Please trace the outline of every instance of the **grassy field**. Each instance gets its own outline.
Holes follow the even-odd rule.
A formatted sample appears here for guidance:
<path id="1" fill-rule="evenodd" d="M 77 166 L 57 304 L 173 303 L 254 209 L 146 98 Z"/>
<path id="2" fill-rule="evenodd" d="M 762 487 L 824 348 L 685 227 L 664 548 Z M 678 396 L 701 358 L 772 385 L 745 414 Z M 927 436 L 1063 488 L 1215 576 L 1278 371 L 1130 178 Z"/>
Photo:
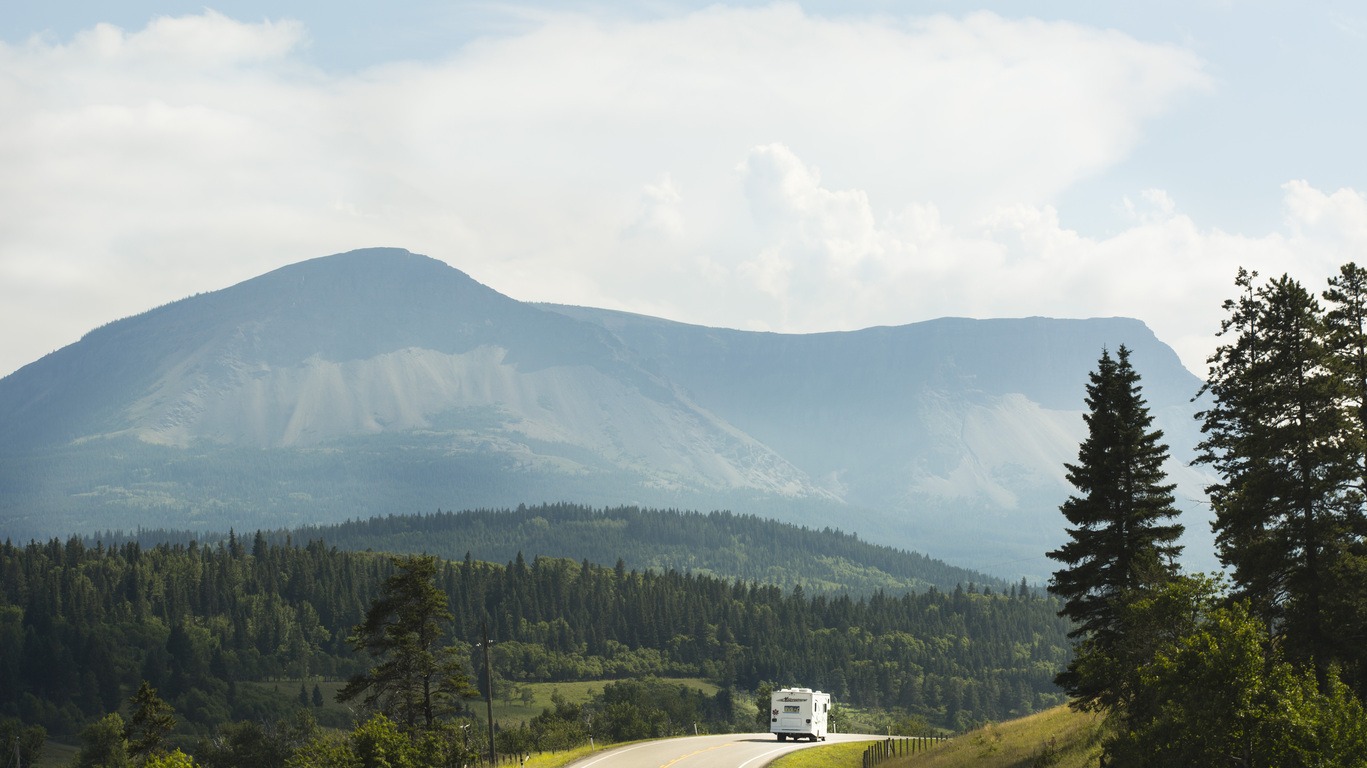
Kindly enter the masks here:
<path id="1" fill-rule="evenodd" d="M 589 681 L 585 682 L 526 683 L 517 684 L 509 696 L 495 699 L 493 703 L 495 721 L 501 725 L 514 726 L 540 714 L 545 708 L 552 707 L 552 696 L 557 692 L 569 703 L 584 703 L 613 681 Z M 667 682 L 702 691 L 706 696 L 714 695 L 718 689 L 716 685 L 697 678 L 666 678 Z M 482 716 L 485 704 L 481 701 L 471 704 Z"/>
<path id="2" fill-rule="evenodd" d="M 572 681 L 551 683 L 519 683 L 503 689 L 493 702 L 494 719 L 501 726 L 513 726 L 531 719 L 553 705 L 552 697 L 557 693 L 570 703 L 585 703 L 612 681 Z M 239 682 L 240 687 L 293 702 L 298 694 L 298 682 L 283 681 L 279 682 Z M 339 712 L 344 720 L 349 717 L 346 706 L 335 702 L 335 694 L 344 685 L 344 681 L 323 681 L 317 683 L 325 701 L 323 710 L 335 717 L 319 717 L 320 722 L 335 722 Z M 718 689 L 716 685 L 697 678 L 670 679 L 669 682 L 700 690 L 707 695 L 714 695 Z M 466 703 L 482 718 L 487 708 L 483 699 Z M 314 682 L 306 684 L 306 690 L 311 693 Z"/>
<path id="3" fill-rule="evenodd" d="M 40 759 L 34 764 L 34 768 L 64 768 L 73 764 L 79 750 L 76 745 L 48 741 L 45 745 Z M 8 762 L 0 761 L 0 765 L 8 765 Z"/>
<path id="4" fill-rule="evenodd" d="M 553 705 L 552 698 L 557 693 L 570 703 L 585 703 L 611 681 L 592 681 L 586 682 L 530 683 L 518 684 L 507 689 L 508 695 L 493 701 L 494 720 L 502 726 L 513 727 L 534 717 Z M 345 705 L 336 703 L 335 695 L 344 681 L 316 681 L 325 702 L 323 707 L 312 710 L 320 723 L 326 726 L 343 727 L 351 720 L 351 710 Z M 297 700 L 299 685 L 297 681 L 243 682 L 238 684 L 241 693 L 280 700 L 293 704 Z M 50 740 L 44 748 L 44 754 L 34 768 L 57 768 L 71 765 L 79 748 Z M 586 747 L 575 752 L 539 756 L 529 762 L 527 768 L 550 768 L 567 763 L 589 752 Z M 697 678 L 668 679 L 673 683 L 700 690 L 709 696 L 717 693 L 717 686 Z M 481 700 L 468 703 L 483 718 L 486 704 Z M 310 695 L 315 682 L 308 682 L 304 688 Z"/>
<path id="5" fill-rule="evenodd" d="M 1074 712 L 1063 705 L 1022 719 L 987 726 L 953 739 L 924 753 L 890 759 L 880 764 L 880 768 L 1096 768 L 1099 764 L 1102 724 L 1100 716 Z M 772 768 L 860 768 L 866 744 L 838 744 L 799 751 L 781 758 L 772 764 Z"/>

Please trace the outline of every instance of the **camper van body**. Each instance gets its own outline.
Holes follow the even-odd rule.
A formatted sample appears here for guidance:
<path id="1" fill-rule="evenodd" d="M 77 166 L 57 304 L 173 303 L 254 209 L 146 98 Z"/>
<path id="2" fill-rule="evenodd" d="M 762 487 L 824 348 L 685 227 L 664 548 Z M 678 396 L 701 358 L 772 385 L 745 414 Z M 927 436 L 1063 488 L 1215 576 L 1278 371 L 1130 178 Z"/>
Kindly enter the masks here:
<path id="1" fill-rule="evenodd" d="M 786 688 L 773 691 L 771 697 L 771 733 L 776 734 L 778 740 L 805 738 L 815 741 L 826 739 L 831 698 L 829 694 L 807 688 Z"/>

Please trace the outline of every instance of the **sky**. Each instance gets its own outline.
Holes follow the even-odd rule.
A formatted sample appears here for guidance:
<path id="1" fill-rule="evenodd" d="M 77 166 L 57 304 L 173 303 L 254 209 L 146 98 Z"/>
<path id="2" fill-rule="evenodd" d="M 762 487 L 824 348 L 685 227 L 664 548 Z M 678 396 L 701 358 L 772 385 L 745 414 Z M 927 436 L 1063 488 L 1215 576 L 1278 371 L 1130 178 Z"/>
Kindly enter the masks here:
<path id="1" fill-rule="evenodd" d="M 854 0 L 804 3 L 415 2 L 391 4 L 283 0 L 223 4 L 57 0 L 0 5 L 0 377 L 109 322 L 194 294 L 221 289 L 290 263 L 365 246 L 396 246 L 441 259 L 511 298 L 613 308 L 711 326 L 802 333 L 904 324 L 941 317 L 1138 317 L 1202 376 L 1240 266 L 1271 276 L 1288 273 L 1316 292 L 1341 265 L 1367 253 L 1367 7 L 1354 2 L 1247 2 L 1243 0 L 1004 2 Z"/>

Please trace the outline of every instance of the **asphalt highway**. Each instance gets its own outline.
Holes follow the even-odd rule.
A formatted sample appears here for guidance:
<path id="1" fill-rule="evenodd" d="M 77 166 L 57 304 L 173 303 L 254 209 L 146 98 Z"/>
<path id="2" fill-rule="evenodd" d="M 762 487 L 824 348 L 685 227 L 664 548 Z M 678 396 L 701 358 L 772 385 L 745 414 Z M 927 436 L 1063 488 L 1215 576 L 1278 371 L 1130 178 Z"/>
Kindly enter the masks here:
<path id="1" fill-rule="evenodd" d="M 874 735 L 848 734 L 828 734 L 826 742 L 794 741 L 778 742 L 775 735 L 768 733 L 750 733 L 701 736 L 660 740 L 607 749 L 570 764 L 569 768 L 758 768 L 791 751 L 840 742 L 877 740 L 885 737 Z"/>

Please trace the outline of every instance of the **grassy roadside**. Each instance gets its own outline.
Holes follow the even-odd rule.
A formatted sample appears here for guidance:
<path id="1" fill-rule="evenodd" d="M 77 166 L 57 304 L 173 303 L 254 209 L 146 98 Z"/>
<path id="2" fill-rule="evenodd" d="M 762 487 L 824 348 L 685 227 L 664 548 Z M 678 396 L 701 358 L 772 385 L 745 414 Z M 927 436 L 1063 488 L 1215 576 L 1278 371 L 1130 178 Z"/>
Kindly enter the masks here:
<path id="1" fill-rule="evenodd" d="M 1103 725 L 1101 717 L 1094 714 L 1078 713 L 1061 706 L 1020 719 L 986 726 L 951 740 L 924 753 L 886 760 L 879 768 L 1098 768 Z M 860 768 L 868 742 L 849 742 L 802 749 L 783 756 L 771 764 L 771 768 Z M 600 745 L 593 750 L 586 746 L 571 751 L 533 755 L 524 768 L 560 768 L 604 747 Z M 50 743 L 48 752 L 37 768 L 52 768 L 69 765 L 76 748 Z M 562 696 L 571 693 L 562 689 Z"/>
<path id="2" fill-rule="evenodd" d="M 788 753 L 770 764 L 770 768 L 859 768 L 862 764 L 862 755 L 868 747 L 869 742 L 847 742 L 803 749 Z"/>
<path id="3" fill-rule="evenodd" d="M 986 726 L 951 740 L 924 753 L 888 759 L 879 768 L 1098 768 L 1103 729 L 1102 718 L 1095 714 L 1074 712 L 1066 706 L 1060 706 L 1016 720 Z M 782 757 L 771 764 L 771 768 L 860 768 L 866 743 L 845 743 L 802 750 Z"/>
<path id="4" fill-rule="evenodd" d="M 571 703 L 584 704 L 613 680 L 542 683 L 518 683 L 505 689 L 508 695 L 496 697 L 493 704 L 495 722 L 504 727 L 512 727 L 529 720 L 553 705 L 553 697 L 558 696 Z M 349 708 L 335 702 L 335 695 L 345 683 L 339 680 L 311 679 L 304 684 L 305 693 L 311 696 L 313 685 L 318 687 L 325 703 L 321 708 L 308 708 L 324 727 L 349 727 L 353 713 Z M 238 683 L 241 694 L 279 701 L 291 705 L 297 701 L 300 682 L 296 680 L 244 681 Z M 49 740 L 34 768 L 66 768 L 73 763 L 79 750 L 79 737 L 71 736 L 61 742 Z M 533 755 L 524 768 L 558 768 L 593 752 L 603 750 L 606 746 L 599 744 L 594 750 L 586 746 L 571 751 Z M 719 688 L 714 684 L 698 678 L 666 678 L 669 682 L 700 690 L 707 695 L 714 695 Z M 482 717 L 485 711 L 484 701 L 478 700 L 469 704 Z M 0 767 L 7 764 L 0 758 Z M 183 748 L 190 750 L 188 742 Z"/>

